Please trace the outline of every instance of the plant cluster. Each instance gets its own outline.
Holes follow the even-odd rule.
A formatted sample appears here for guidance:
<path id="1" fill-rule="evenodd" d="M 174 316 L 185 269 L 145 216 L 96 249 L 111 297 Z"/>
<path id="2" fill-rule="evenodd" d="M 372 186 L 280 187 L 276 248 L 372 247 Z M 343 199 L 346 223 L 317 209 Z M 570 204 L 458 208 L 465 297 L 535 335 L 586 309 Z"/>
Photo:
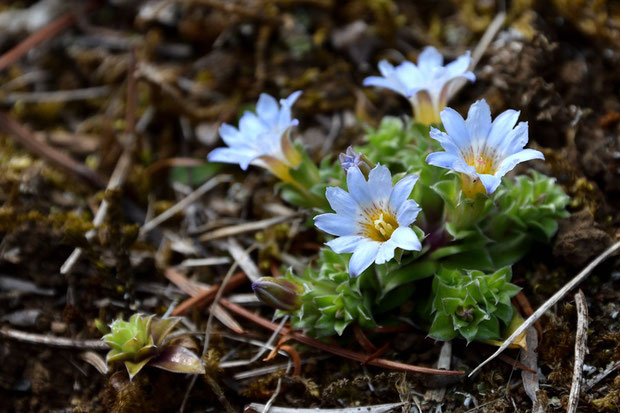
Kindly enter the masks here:
<path id="1" fill-rule="evenodd" d="M 567 216 L 568 198 L 552 178 L 535 172 L 510 178 L 506 176 L 518 163 L 544 159 L 542 152 L 524 147 L 528 141 L 528 122 L 518 122 L 519 112 L 510 109 L 493 118 L 484 98 L 472 104 L 465 119 L 447 104 L 459 82 L 474 81 L 468 52 L 445 66 L 441 53 L 429 46 L 422 51 L 416 64 L 408 61 L 395 66 L 385 61 L 378 63 L 381 75 L 367 78 L 363 85 L 389 89 L 407 98 L 413 107 L 413 118 L 384 117 L 377 129 L 369 129 L 362 146 L 350 147 L 335 160 L 324 160 L 317 166 L 299 143 L 291 143 L 290 130 L 299 123 L 292 116 L 291 108 L 302 92 L 295 92 L 278 103 L 272 96 L 261 94 L 254 113 L 246 111 L 237 127 L 225 124 L 219 132 L 228 147 L 215 149 L 207 158 L 213 162 L 237 163 L 245 170 L 252 164 L 266 169 L 280 179 L 279 192 L 287 202 L 314 211 L 314 225 L 326 235 L 326 245 L 314 264 L 298 275 L 289 270 L 283 278 L 262 278 L 252 286 L 260 300 L 291 316 L 292 324 L 315 336 L 341 335 L 353 322 L 364 328 L 388 323 L 396 316 L 393 310 L 409 299 L 416 304 L 410 317 L 437 339 L 500 340 L 521 321 L 509 300 L 520 290 L 510 282 L 512 265 L 523 257 L 536 242 L 548 242 L 557 230 L 557 220 Z"/>
<path id="2" fill-rule="evenodd" d="M 111 364 L 118 362 L 123 363 L 131 379 L 147 365 L 176 373 L 188 373 L 197 374 L 204 373 L 204 368 L 200 359 L 192 350 L 196 350 L 196 344 L 186 335 L 171 335 L 181 320 L 180 318 L 171 318 L 159 319 L 152 315 L 146 316 L 138 313 L 131 316 L 129 322 L 118 318 L 107 328 L 98 326 L 105 334 L 101 339 L 111 348 L 106 357 L 106 363 Z"/>

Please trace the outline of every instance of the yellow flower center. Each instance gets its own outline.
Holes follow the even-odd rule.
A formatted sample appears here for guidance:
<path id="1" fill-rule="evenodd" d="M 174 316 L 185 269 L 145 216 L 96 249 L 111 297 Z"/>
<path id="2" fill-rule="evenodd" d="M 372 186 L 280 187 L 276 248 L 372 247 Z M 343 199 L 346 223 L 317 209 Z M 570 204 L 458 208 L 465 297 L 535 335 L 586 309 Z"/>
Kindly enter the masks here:
<path id="1" fill-rule="evenodd" d="M 472 153 L 467 154 L 464 158 L 467 164 L 475 167 L 477 173 L 482 174 L 494 174 L 495 170 L 494 160 L 492 156 L 490 156 L 484 151 L 476 156 Z"/>
<path id="2" fill-rule="evenodd" d="M 383 242 L 388 241 L 396 228 L 398 228 L 398 224 L 396 219 L 393 214 L 389 211 L 378 209 L 373 209 L 375 210 L 366 213 L 365 220 L 362 224 L 363 230 L 361 234 L 378 242 Z"/>

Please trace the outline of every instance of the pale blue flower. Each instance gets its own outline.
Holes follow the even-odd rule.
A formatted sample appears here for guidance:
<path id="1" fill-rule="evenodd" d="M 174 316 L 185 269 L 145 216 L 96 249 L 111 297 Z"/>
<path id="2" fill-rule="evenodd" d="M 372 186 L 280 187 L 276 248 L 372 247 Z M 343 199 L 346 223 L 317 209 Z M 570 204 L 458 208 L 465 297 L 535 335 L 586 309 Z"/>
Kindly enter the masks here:
<path id="1" fill-rule="evenodd" d="M 410 251 L 420 251 L 421 244 L 416 234 L 410 226 L 416 219 L 420 209 L 417 203 L 409 197 L 418 177 L 413 175 L 403 178 L 393 187 L 392 176 L 387 167 L 379 165 L 370 171 L 367 181 L 358 167 L 352 167 L 347 172 L 347 180 L 348 192 L 338 187 L 329 187 L 326 191 L 326 197 L 335 213 L 322 214 L 315 217 L 315 225 L 320 229 L 337 237 L 326 244 L 337 253 L 353 253 L 348 266 L 351 277 L 357 277 L 374 262 L 378 265 L 391 261 L 397 248 Z"/>
<path id="2" fill-rule="evenodd" d="M 413 107 L 415 119 L 419 122 L 427 125 L 440 122 L 439 113 L 446 106 L 451 87 L 456 79 L 463 78 L 475 82 L 475 76 L 469 69 L 471 59 L 469 51 L 444 67 L 443 62 L 443 57 L 434 47 L 430 46 L 424 49 L 418 58 L 418 64 L 406 61 L 395 67 L 383 59 L 378 66 L 383 77 L 373 76 L 364 79 L 364 86 L 374 86 L 386 88 L 400 94 L 409 99 Z"/>
<path id="3" fill-rule="evenodd" d="M 528 122 L 520 122 L 516 125 L 519 115 L 519 111 L 509 110 L 502 113 L 492 121 L 490 108 L 484 99 L 475 102 L 470 108 L 466 121 L 454 110 L 448 107 L 441 112 L 441 119 L 446 132 L 431 128 L 430 137 L 438 141 L 446 152 L 430 153 L 425 162 L 432 165 L 462 173 L 463 191 L 469 198 L 474 198 L 477 193 L 493 193 L 499 185 L 502 177 L 519 163 L 535 159 L 544 159 L 544 155 L 539 151 L 531 149 L 523 149 L 528 141 Z"/>
<path id="4" fill-rule="evenodd" d="M 267 94 L 261 94 L 256 106 L 256 114 L 248 111 L 244 113 L 240 120 L 238 129 L 226 123 L 221 126 L 219 130 L 220 135 L 228 147 L 214 149 L 208 156 L 209 162 L 237 163 L 245 171 L 250 164 L 263 167 L 271 171 L 276 175 L 288 174 L 288 168 L 297 166 L 301 161 L 301 157 L 290 141 L 288 134 L 291 127 L 298 125 L 298 119 L 292 119 L 291 108 L 302 92 L 297 90 L 286 99 L 281 99 L 279 105 L 275 98 Z"/>

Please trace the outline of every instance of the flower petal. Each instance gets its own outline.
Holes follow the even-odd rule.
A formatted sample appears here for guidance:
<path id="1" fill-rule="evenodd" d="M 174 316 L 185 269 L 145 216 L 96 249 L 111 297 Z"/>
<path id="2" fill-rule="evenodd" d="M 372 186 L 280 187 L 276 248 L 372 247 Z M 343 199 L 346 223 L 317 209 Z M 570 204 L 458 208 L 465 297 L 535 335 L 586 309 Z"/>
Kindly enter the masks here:
<path id="1" fill-rule="evenodd" d="M 511 155 L 522 150 L 528 141 L 528 122 L 519 122 L 516 127 L 509 132 L 505 137 L 497 151 L 506 156 Z"/>
<path id="2" fill-rule="evenodd" d="M 467 129 L 472 140 L 481 140 L 482 142 L 486 141 L 488 135 L 491 128 L 492 121 L 490 107 L 484 99 L 480 99 L 470 106 L 467 118 L 465 122 Z"/>
<path id="3" fill-rule="evenodd" d="M 357 203 L 361 206 L 367 205 L 371 203 L 374 199 L 368 188 L 368 184 L 364 176 L 358 167 L 352 167 L 347 172 L 347 182 L 348 192 Z"/>
<path id="4" fill-rule="evenodd" d="M 462 151 L 469 148 L 470 140 L 470 136 L 464 120 L 460 114 L 447 106 L 440 114 L 443 125 L 451 141 Z"/>
<path id="5" fill-rule="evenodd" d="M 339 187 L 328 187 L 326 190 L 326 197 L 330 205 L 334 211 L 339 214 L 345 215 L 349 215 L 354 216 L 357 210 L 357 205 L 355 201 L 348 192 Z"/>
<path id="6" fill-rule="evenodd" d="M 383 200 L 387 201 L 392 191 L 392 177 L 388 168 L 383 165 L 378 165 L 370 171 L 367 186 L 372 191 L 373 199 L 376 200 Z"/>
<path id="7" fill-rule="evenodd" d="M 295 91 L 285 99 L 281 99 L 280 102 L 283 107 L 285 106 L 292 107 L 298 98 L 302 95 L 303 91 Z"/>
<path id="8" fill-rule="evenodd" d="M 451 79 L 452 78 L 462 76 L 474 82 L 475 78 L 472 72 L 468 71 L 471 61 L 471 54 L 469 50 L 465 54 L 460 56 L 452 62 L 446 65 L 446 70 Z"/>
<path id="9" fill-rule="evenodd" d="M 333 251 L 339 254 L 344 253 L 351 253 L 355 251 L 360 242 L 364 241 L 364 237 L 359 235 L 348 235 L 336 238 L 326 243 Z"/>
<path id="10" fill-rule="evenodd" d="M 375 261 L 376 264 L 383 264 L 393 259 L 395 251 L 396 245 L 393 241 L 389 240 L 381 244 L 377 253 Z"/>
<path id="11" fill-rule="evenodd" d="M 357 277 L 373 263 L 377 256 L 381 243 L 374 241 L 365 240 L 359 244 L 352 256 L 349 263 L 349 272 L 351 277 Z"/>
<path id="12" fill-rule="evenodd" d="M 501 182 L 501 176 L 496 174 L 497 175 L 483 174 L 478 174 L 479 179 L 485 188 L 487 194 L 493 193 L 497 188 Z"/>
<path id="13" fill-rule="evenodd" d="M 267 131 L 265 124 L 252 112 L 246 111 L 242 116 L 239 122 L 239 129 L 242 134 L 248 139 L 255 139 L 261 134 Z"/>
<path id="14" fill-rule="evenodd" d="M 490 129 L 487 141 L 487 147 L 492 148 L 500 148 L 506 137 L 510 133 L 517 122 L 520 112 L 513 110 L 506 110 L 495 118 Z"/>
<path id="15" fill-rule="evenodd" d="M 519 163 L 535 159 L 539 159 L 544 160 L 544 155 L 539 151 L 531 149 L 524 149 L 509 156 L 502 161 L 499 166 L 495 174 L 497 176 L 501 177 L 511 170 Z"/>
<path id="16" fill-rule="evenodd" d="M 278 119 L 279 113 L 279 108 L 276 99 L 266 93 L 262 93 L 259 98 L 258 103 L 257 101 L 256 111 L 259 117 L 265 121 L 270 124 L 274 123 Z"/>
<path id="17" fill-rule="evenodd" d="M 410 227 L 406 226 L 401 226 L 392 233 L 391 240 L 399 248 L 409 251 L 421 251 L 421 244 L 415 232 Z"/>
<path id="18" fill-rule="evenodd" d="M 216 148 L 208 154 L 207 159 L 210 162 L 235 163 L 239 164 L 243 170 L 247 170 L 250 163 L 260 155 L 251 150 L 234 148 L 223 147 L 221 148 Z"/>
<path id="19" fill-rule="evenodd" d="M 417 203 L 413 200 L 406 200 L 400 207 L 397 211 L 397 221 L 400 226 L 407 226 L 413 223 L 416 219 L 421 209 Z"/>
<path id="20" fill-rule="evenodd" d="M 466 164 L 462 157 L 449 152 L 436 152 L 428 155 L 426 159 L 427 164 L 435 166 L 452 170 L 470 175 L 475 173 L 475 167 Z"/>
<path id="21" fill-rule="evenodd" d="M 435 68 L 443 65 L 443 57 L 439 51 L 435 47 L 431 46 L 427 46 L 423 50 L 418 57 L 417 63 L 420 70 L 425 71 L 431 71 Z"/>
<path id="22" fill-rule="evenodd" d="M 403 178 L 397 182 L 392 191 L 389 199 L 389 203 L 392 208 L 398 210 L 403 202 L 408 199 L 419 177 L 416 175 L 410 175 Z"/>
<path id="23" fill-rule="evenodd" d="M 323 231 L 336 236 L 354 235 L 356 232 L 357 225 L 353 217 L 330 213 L 317 215 L 314 219 L 316 226 Z"/>

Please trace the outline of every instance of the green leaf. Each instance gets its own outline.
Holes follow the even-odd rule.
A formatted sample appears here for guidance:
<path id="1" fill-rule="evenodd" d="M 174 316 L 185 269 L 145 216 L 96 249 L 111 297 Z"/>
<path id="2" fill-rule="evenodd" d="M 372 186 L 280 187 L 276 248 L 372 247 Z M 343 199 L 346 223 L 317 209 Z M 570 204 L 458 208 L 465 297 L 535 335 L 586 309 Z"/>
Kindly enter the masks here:
<path id="1" fill-rule="evenodd" d="M 134 376 L 140 372 L 144 366 L 146 366 L 151 359 L 152 358 L 146 358 L 146 359 L 133 363 L 135 362 L 125 361 L 124 363 L 126 368 L 129 375 L 130 380 L 132 380 Z"/>
<path id="2" fill-rule="evenodd" d="M 449 341 L 456 337 L 457 334 L 453 326 L 451 317 L 444 313 L 437 313 L 433 321 L 428 334 L 431 338 L 442 341 Z"/>

